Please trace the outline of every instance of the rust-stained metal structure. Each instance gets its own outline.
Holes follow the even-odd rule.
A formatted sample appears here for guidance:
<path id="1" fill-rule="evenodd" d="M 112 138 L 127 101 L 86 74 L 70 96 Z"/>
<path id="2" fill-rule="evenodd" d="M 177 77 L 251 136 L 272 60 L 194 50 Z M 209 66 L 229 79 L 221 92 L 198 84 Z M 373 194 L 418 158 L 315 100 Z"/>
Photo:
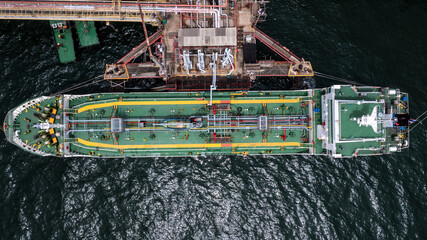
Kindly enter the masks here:
<path id="1" fill-rule="evenodd" d="M 269 1 L 257 0 L 162 0 L 138 1 L 102 0 L 82 1 L 70 0 L 54 1 L 44 0 L 34 1 L 0 1 L 0 19 L 22 19 L 45 20 L 49 19 L 78 20 L 140 22 L 158 26 L 158 30 L 122 58 L 115 63 L 107 65 L 104 78 L 111 82 L 113 86 L 124 86 L 129 79 L 158 78 L 164 79 L 165 85 L 156 90 L 174 90 L 178 91 L 195 90 L 245 90 L 251 88 L 251 82 L 258 77 L 302 77 L 313 76 L 314 72 L 310 63 L 292 53 L 289 49 L 283 46 L 258 29 L 256 25 L 264 20 L 266 16 L 265 6 Z M 281 61 L 257 61 L 256 46 L 257 41 L 264 44 L 280 57 Z M 144 56 L 148 49 L 152 51 L 149 62 Z"/>

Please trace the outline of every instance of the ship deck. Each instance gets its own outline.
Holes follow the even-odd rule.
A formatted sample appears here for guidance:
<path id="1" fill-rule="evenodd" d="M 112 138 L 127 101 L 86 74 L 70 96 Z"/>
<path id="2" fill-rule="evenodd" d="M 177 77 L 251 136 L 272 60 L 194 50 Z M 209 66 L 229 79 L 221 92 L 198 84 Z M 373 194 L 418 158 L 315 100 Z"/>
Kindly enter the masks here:
<path id="1" fill-rule="evenodd" d="M 313 123 L 308 103 L 312 98 L 307 92 L 250 92 L 246 94 L 240 93 L 214 93 L 211 107 L 208 93 L 175 93 L 114 94 L 87 96 L 75 99 L 70 101 L 70 108 L 76 112 L 69 120 L 68 138 L 78 142 L 67 144 L 70 154 L 90 153 L 94 155 L 109 156 L 125 155 L 130 157 L 143 156 L 170 156 L 222 154 L 280 154 L 309 153 L 313 144 L 308 142 L 314 135 L 312 127 Z M 181 120 L 185 122 L 195 117 L 202 118 L 203 125 L 197 128 L 190 128 L 174 129 L 166 125 L 164 121 L 175 120 Z M 123 128 L 118 132 L 112 129 L 114 118 L 123 120 Z M 260 130 L 259 119 L 261 115 L 267 116 L 270 120 L 266 122 L 268 129 Z M 317 145 L 320 151 L 321 145 Z"/>
<path id="2" fill-rule="evenodd" d="M 386 90 L 379 88 L 356 88 L 349 86 L 338 86 L 333 88 L 295 91 L 221 92 L 213 92 L 211 101 L 209 92 L 137 93 L 108 93 L 85 95 L 64 95 L 60 97 L 44 97 L 27 102 L 10 112 L 15 118 L 8 116 L 5 122 L 9 127 L 7 133 L 8 139 L 27 150 L 41 155 L 118 157 L 213 155 L 226 155 L 235 154 L 244 155 L 325 154 L 337 157 L 350 157 L 356 155 L 368 155 L 390 153 L 389 148 L 396 145 L 396 135 L 402 140 L 408 139 L 407 128 L 393 126 L 392 114 L 407 114 L 407 95 L 403 94 L 389 96 Z M 360 119 L 370 116 L 377 120 L 371 120 L 361 124 Z M 49 136 L 47 145 L 45 137 L 40 138 L 40 134 Z M 46 114 L 42 121 L 37 115 Z M 39 127 L 49 121 L 49 126 Z"/>

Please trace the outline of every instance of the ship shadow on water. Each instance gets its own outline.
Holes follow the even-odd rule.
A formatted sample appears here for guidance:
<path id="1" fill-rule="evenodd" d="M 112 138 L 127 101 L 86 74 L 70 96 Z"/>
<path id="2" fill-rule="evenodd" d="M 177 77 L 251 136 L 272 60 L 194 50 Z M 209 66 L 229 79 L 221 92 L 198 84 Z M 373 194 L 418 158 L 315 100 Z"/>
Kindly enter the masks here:
<path id="1" fill-rule="evenodd" d="M 271 78 L 265 77 L 261 77 L 253 81 L 251 85 L 251 90 L 255 91 L 258 90 L 295 90 L 312 89 L 316 87 L 316 81 L 314 77 L 295 78 L 287 77 L 281 77 Z"/>

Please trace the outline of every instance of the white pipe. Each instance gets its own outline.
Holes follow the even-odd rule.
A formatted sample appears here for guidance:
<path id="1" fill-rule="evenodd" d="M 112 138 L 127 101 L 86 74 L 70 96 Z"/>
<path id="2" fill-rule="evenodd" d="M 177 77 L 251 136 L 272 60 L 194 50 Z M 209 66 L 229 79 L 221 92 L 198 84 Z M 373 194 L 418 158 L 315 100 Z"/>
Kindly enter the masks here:
<path id="1" fill-rule="evenodd" d="M 210 104 L 208 105 L 212 106 L 212 98 L 213 90 L 216 90 L 217 86 L 216 85 L 216 71 L 217 71 L 216 67 L 217 55 L 218 57 L 217 53 L 213 53 L 213 55 L 212 59 L 213 63 L 211 63 L 212 67 L 213 73 L 212 85 L 210 85 Z"/>
<path id="2" fill-rule="evenodd" d="M 193 27 L 193 13 L 191 13 L 190 26 L 192 29 Z M 190 5 L 194 5 L 192 4 L 193 2 L 193 0 L 190 0 Z"/>
<path id="3" fill-rule="evenodd" d="M 196 23 L 197 27 L 201 28 L 201 25 L 199 23 L 199 13 L 197 13 L 197 17 L 195 18 L 197 18 Z M 201 0 L 197 0 L 196 5 L 199 5 L 200 1 Z M 199 9 L 199 7 L 195 8 L 198 9 Z"/>
<path id="4" fill-rule="evenodd" d="M 229 75 L 233 74 L 232 73 L 235 69 L 233 62 L 231 65 L 232 69 L 231 70 L 228 74 Z"/>
<path id="5" fill-rule="evenodd" d="M 219 28 L 221 19 L 220 18 L 219 10 L 217 9 L 202 9 L 186 8 L 182 8 L 176 9 L 178 8 L 162 7 L 143 7 L 142 10 L 153 11 L 161 11 L 175 13 L 192 13 L 190 12 L 197 13 L 204 13 L 213 14 L 214 16 L 215 21 L 214 22 L 214 26 L 215 28 Z"/>
<path id="6" fill-rule="evenodd" d="M 221 18 L 220 13 L 218 9 L 209 9 L 205 7 L 202 9 L 198 8 L 186 7 L 170 7 L 150 6 L 141 6 L 142 11 L 155 11 L 159 12 L 178 13 L 203 13 L 204 15 L 208 14 L 212 14 L 215 18 L 214 25 L 216 28 L 220 28 Z M 134 11 L 138 11 L 138 7 L 136 6 L 121 6 L 121 9 L 124 10 Z M 78 6 L 68 6 L 69 9 L 78 9 Z M 206 28 L 206 21 L 204 24 Z"/>
<path id="7" fill-rule="evenodd" d="M 228 15 L 227 14 L 223 14 L 222 12 L 222 8 L 219 8 L 220 17 L 221 16 L 225 16 L 226 18 L 226 27 L 228 28 L 229 27 L 228 20 Z M 219 1 L 218 4 L 219 5 L 223 4 L 222 3 L 222 0 L 217 0 Z"/>

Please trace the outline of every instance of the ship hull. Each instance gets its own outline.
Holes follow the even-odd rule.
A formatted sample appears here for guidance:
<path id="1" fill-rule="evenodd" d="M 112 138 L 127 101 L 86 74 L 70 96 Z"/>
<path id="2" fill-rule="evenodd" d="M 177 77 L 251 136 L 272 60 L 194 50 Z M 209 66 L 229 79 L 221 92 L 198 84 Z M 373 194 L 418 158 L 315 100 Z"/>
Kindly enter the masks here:
<path id="1" fill-rule="evenodd" d="M 347 157 L 391 153 L 409 146 L 409 136 L 404 126 L 396 126 L 396 114 L 406 116 L 409 108 L 406 94 L 386 88 L 369 87 L 357 88 L 350 86 L 334 86 L 330 88 L 293 91 L 219 92 L 196 92 L 162 93 L 101 93 L 85 95 L 66 95 L 33 99 L 20 105 L 9 112 L 4 123 L 5 132 L 8 140 L 26 151 L 43 156 L 116 158 L 121 157 L 167 157 L 229 155 L 327 155 L 335 157 Z"/>

